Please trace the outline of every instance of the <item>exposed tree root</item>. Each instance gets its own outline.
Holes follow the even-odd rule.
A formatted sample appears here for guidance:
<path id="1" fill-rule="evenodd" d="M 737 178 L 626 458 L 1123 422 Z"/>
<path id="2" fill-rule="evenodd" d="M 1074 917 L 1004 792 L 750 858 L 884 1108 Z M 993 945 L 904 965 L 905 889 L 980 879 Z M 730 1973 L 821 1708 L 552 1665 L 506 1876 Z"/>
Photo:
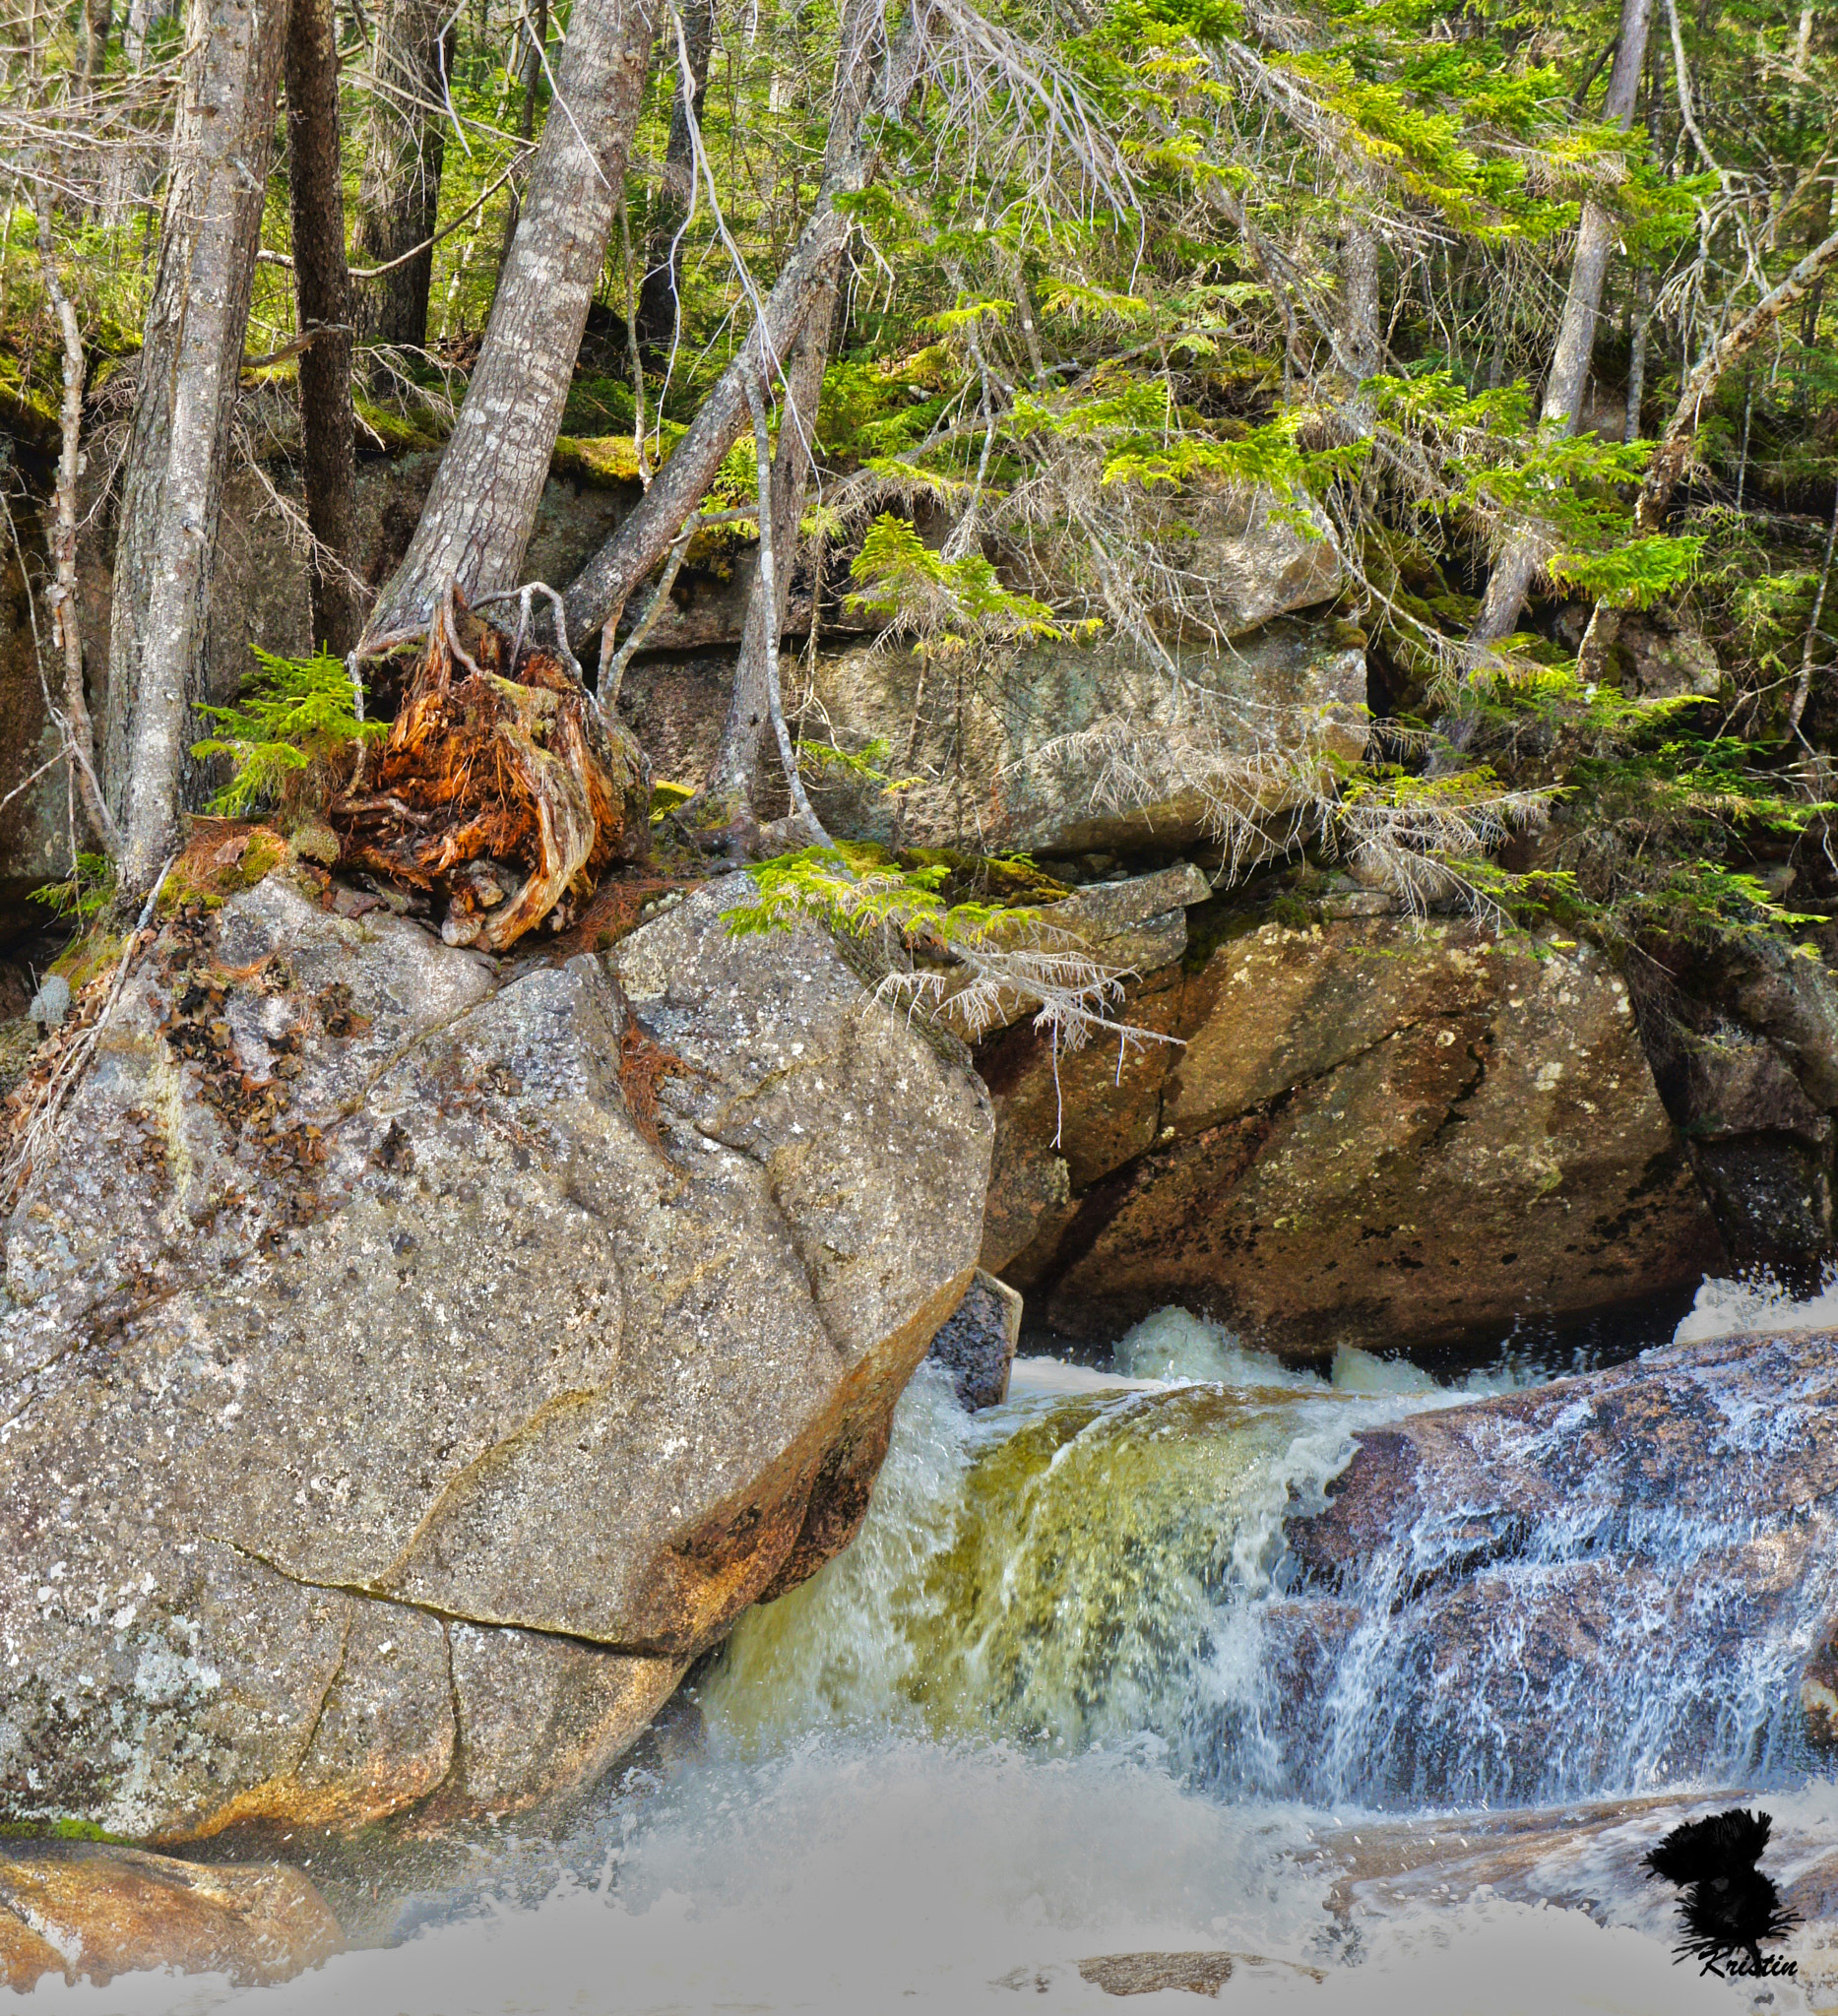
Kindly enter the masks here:
<path id="1" fill-rule="evenodd" d="M 575 919 L 609 863 L 642 857 L 649 845 L 650 771 L 637 744 L 621 726 L 606 720 L 572 669 L 541 649 L 524 647 L 470 610 L 451 587 L 426 633 L 426 650 L 380 752 L 360 758 L 355 773 L 328 806 L 328 820 L 341 841 L 341 862 L 426 891 L 446 904 L 444 940 L 501 952 L 541 922 L 559 932 Z"/>

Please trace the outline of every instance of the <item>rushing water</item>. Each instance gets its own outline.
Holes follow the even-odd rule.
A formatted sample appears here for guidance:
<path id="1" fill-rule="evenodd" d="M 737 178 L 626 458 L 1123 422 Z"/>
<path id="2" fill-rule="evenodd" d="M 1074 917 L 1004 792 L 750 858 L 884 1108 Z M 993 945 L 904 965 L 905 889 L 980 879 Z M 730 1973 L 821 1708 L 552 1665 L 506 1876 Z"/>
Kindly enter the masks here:
<path id="1" fill-rule="evenodd" d="M 1792 1983 L 1748 1993 L 1673 1969 L 1661 1901 L 1631 1892 L 1589 1912 L 1539 1907 L 1485 1889 L 1454 1903 L 1347 1901 L 1348 1849 L 1403 1811 L 1745 1786 L 1765 1789 L 1786 1836 L 1838 1845 L 1838 1789 L 1810 1778 L 1789 1735 L 1799 1667 L 1838 1597 L 1838 1563 L 1819 1550 L 1729 1652 L 1731 1537 L 1752 1544 L 1741 1449 L 1762 1460 L 1807 1426 L 1786 1406 L 1743 1427 L 1737 1394 L 1725 1399 L 1738 1459 L 1704 1504 L 1628 1520 L 1583 1478 L 1489 1580 L 1490 1608 L 1451 1651 L 1412 1623 L 1414 1591 L 1435 1586 L 1459 1507 L 1439 1507 L 1388 1536 L 1347 1590 L 1299 1590 L 1284 1521 L 1321 1506 L 1363 1430 L 1544 1376 L 1519 1362 L 1443 1387 L 1421 1372 L 1343 1351 L 1327 1377 L 1286 1370 L 1209 1326 L 1171 1310 L 1121 1340 L 1109 1371 L 1024 1361 L 1008 1405 L 970 1418 L 929 1369 L 908 1391 L 866 1524 L 853 1546 L 801 1589 L 749 1614 L 693 1689 L 701 1730 L 610 1789 L 565 1842 L 496 1844 L 478 1880 L 406 1903 L 392 1948 L 350 1954 L 285 1987 L 232 1996 L 219 1984 L 139 1980 L 102 1991 L 41 1988 L 44 2006 L 123 2011 L 221 2008 L 450 2016 L 488 2011 L 881 2010 L 1113 2006 L 1078 1962 L 1118 1950 L 1229 1948 L 1243 1956 L 1221 2001 L 1340 2012 L 1806 2009 Z M 1607 1560 L 1628 1591 L 1599 1623 L 1600 1656 L 1538 1670 L 1533 1641 L 1578 1608 Z M 1763 1292 L 1708 1288 L 1680 1339 L 1771 1324 L 1838 1322 L 1838 1308 L 1784 1309 Z M 1698 1632 L 1654 1629 L 1655 1591 L 1699 1621 Z M 1506 1438 L 1497 1461 L 1524 1466 L 1541 1452 Z M 1171 1990 L 1141 2006 L 1192 2009 Z"/>

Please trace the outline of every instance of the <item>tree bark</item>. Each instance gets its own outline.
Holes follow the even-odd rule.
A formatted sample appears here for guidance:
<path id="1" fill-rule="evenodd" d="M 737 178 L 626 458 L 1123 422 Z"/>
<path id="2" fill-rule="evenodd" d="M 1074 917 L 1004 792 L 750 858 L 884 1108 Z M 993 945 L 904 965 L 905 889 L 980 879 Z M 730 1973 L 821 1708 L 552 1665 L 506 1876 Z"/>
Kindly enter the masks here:
<path id="1" fill-rule="evenodd" d="M 681 267 L 678 233 L 690 210 L 694 172 L 693 130 L 700 125 L 713 41 L 713 6 L 692 2 L 684 17 L 684 38 L 694 90 L 693 99 L 685 101 L 680 64 L 672 64 L 677 78 L 662 184 L 650 209 L 646 247 L 646 266 L 637 315 L 637 339 L 649 361 L 668 350 L 676 329 Z"/>
<path id="2" fill-rule="evenodd" d="M 1342 238 L 1341 254 L 1343 361 L 1355 382 L 1341 418 L 1351 439 L 1365 439 L 1372 433 L 1374 405 L 1363 383 L 1377 372 L 1381 348 L 1379 337 L 1379 248 L 1377 234 L 1366 224 L 1349 225 Z"/>
<path id="3" fill-rule="evenodd" d="M 352 350 L 341 170 L 335 0 L 290 0 L 285 71 L 291 223 L 298 323 L 301 335 L 323 330 L 299 356 L 298 377 L 306 517 L 316 547 L 308 566 L 313 639 L 343 658 L 356 642 L 361 615 L 350 568 L 354 505 L 354 425 L 350 380 Z"/>
<path id="4" fill-rule="evenodd" d="M 551 105 L 532 171 L 516 239 L 502 273 L 477 366 L 409 552 L 380 598 L 368 628 L 373 638 L 424 619 L 451 579 L 470 597 L 511 585 L 518 574 L 548 470 L 591 299 L 604 260 L 641 102 L 659 0 L 581 0 L 574 13 Z"/>
<path id="5" fill-rule="evenodd" d="M 908 96 L 908 41 L 891 50 L 877 91 L 872 53 L 881 14 L 869 0 L 853 0 L 844 13 L 824 176 L 815 210 L 769 294 L 749 338 L 705 401 L 688 430 L 629 517 L 580 571 L 564 596 L 569 635 L 583 651 L 668 549 L 684 520 L 706 492 L 727 454 L 748 422 L 747 373 L 764 365 L 773 383 L 817 301 L 828 301 L 853 225 L 836 199 L 864 189 L 879 160 L 867 144 L 869 115 L 876 106 L 897 107 Z"/>
<path id="6" fill-rule="evenodd" d="M 1546 385 L 1541 419 L 1569 433 L 1574 431 L 1588 375 L 1604 283 L 1616 236 L 1616 221 L 1600 204 L 1584 202 L 1562 319 Z M 1484 601 L 1469 640 L 1468 668 L 1470 672 L 1489 658 L 1491 648 L 1514 631 L 1528 591 L 1543 557 L 1539 536 L 1529 529 L 1512 534 L 1489 578 Z M 1654 0 L 1622 0 L 1618 44 L 1602 109 L 1602 119 L 1627 128 L 1635 106 Z"/>
<path id="7" fill-rule="evenodd" d="M 703 788 L 701 823 L 716 827 L 749 823 L 763 738 L 772 719 L 773 685 L 811 463 L 835 288 L 834 278 L 809 307 L 786 369 L 786 396 L 771 472 L 770 551 L 775 565 L 757 570 L 744 611 L 740 648 L 723 735 Z"/>
<path id="8" fill-rule="evenodd" d="M 189 711 L 200 682 L 218 522 L 250 301 L 286 26 L 285 0 L 190 0 L 186 23 L 187 52 L 158 272 L 144 331 L 138 395 L 124 466 L 112 601 L 106 744 L 108 783 L 124 837 L 119 885 L 130 897 L 150 889 L 176 838 Z"/>
<path id="9" fill-rule="evenodd" d="M 351 255 L 353 265 L 391 268 L 356 289 L 353 318 L 357 343 L 423 348 L 426 343 L 433 249 L 402 259 L 435 230 L 444 155 L 445 71 L 449 52 L 441 37 L 452 11 L 445 0 L 383 0 L 376 17 L 373 63 L 376 81 L 368 96 Z"/>

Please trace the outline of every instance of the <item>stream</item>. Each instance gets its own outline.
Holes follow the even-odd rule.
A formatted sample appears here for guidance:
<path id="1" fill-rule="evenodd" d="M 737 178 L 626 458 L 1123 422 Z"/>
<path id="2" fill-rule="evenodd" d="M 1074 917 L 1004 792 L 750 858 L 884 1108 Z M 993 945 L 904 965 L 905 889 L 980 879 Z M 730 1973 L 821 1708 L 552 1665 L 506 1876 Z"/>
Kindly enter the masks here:
<path id="1" fill-rule="evenodd" d="M 458 2016 L 514 2011 L 885 2011 L 1112 2007 L 1092 1956 L 1231 1951 L 1220 2006 L 1365 2012 L 1802 2010 L 1825 2006 L 1796 1980 L 1734 1984 L 1674 1966 L 1670 1897 L 1625 1876 L 1631 1856 L 1703 1794 L 1765 1795 L 1787 1877 L 1838 1852 L 1838 1785 L 1799 1732 L 1797 1675 L 1838 1599 L 1838 1560 L 1825 1543 L 1755 1616 L 1722 1578 L 1750 1494 L 1740 1462 L 1697 1508 L 1620 1516 L 1610 1536 L 1587 1480 L 1547 1511 L 1492 1577 L 1493 1606 L 1454 1648 L 1413 1636 L 1407 1601 L 1442 1572 L 1446 1505 L 1388 1537 L 1348 1589 L 1301 1576 L 1284 1524 L 1322 1508 L 1360 1434 L 1476 1397 L 1533 1388 L 1566 1367 L 1516 1354 L 1452 1382 L 1344 1350 L 1327 1375 L 1293 1371 L 1173 1309 L 1131 1331 L 1103 1367 L 1022 1358 L 1006 1405 L 969 1418 L 929 1365 L 907 1392 L 867 1521 L 854 1545 L 799 1590 L 752 1612 L 559 1842 L 502 1831 L 462 1874 L 372 1900 L 373 1943 L 282 1987 L 237 1993 L 217 1983 L 135 1976 L 104 1989 L 41 1986 L 32 2008 Z M 1797 1307 L 1764 1291 L 1707 1282 L 1678 1340 L 1838 1322 L 1838 1292 Z M 1540 1644 L 1611 1547 L 1625 1593 L 1594 1626 L 1589 1660 L 1541 1664 Z M 1558 1424 L 1500 1431 L 1492 1459 L 1521 1465 L 1566 1431 Z M 1413 1881 L 1399 1841 L 1433 1833 L 1442 1870 Z M 1795 1424 L 1778 1406 L 1748 1435 L 1759 1461 Z M 1659 1628 L 1654 1591 L 1703 1627 Z M 1171 1984 L 1130 2007 L 1203 2007 Z M 1711 1397 L 1744 1434 L 1741 1391 Z"/>

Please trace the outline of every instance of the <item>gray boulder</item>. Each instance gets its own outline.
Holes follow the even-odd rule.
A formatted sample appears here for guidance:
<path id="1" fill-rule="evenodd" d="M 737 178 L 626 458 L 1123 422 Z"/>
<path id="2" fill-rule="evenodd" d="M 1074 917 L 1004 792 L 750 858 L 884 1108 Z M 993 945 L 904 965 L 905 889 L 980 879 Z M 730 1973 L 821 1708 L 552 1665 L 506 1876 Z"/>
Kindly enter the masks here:
<path id="1" fill-rule="evenodd" d="M 749 884 L 712 884 L 601 959 L 501 972 L 400 918 L 340 919 L 279 877 L 167 928 L 133 977 L 49 1157 L 8 1226 L 0 1338 L 0 1820 L 93 1822 L 125 1837 L 185 1842 L 246 1820 L 354 1828 L 413 1808 L 417 1821 L 518 1808 L 590 1781 L 638 1734 L 691 1661 L 748 1603 L 802 1579 L 852 1537 L 885 1447 L 892 1405 L 974 1271 L 992 1126 L 982 1089 L 869 998 L 828 939 L 810 930 L 734 940 L 720 914 Z"/>
<path id="2" fill-rule="evenodd" d="M 1321 788 L 1334 762 L 1359 759 L 1367 736 L 1365 660 L 1339 623 L 1283 617 L 1224 645 L 1171 644 L 1185 686 L 1114 642 L 1041 647 L 1001 673 L 945 677 L 912 652 L 871 643 L 817 660 L 807 735 L 857 752 L 877 737 L 892 742 L 890 762 L 907 787 L 895 794 L 863 787 L 840 769 L 819 780 L 813 798 L 833 831 L 876 842 L 1059 853 L 1184 850 L 1216 831 L 1222 808 L 1248 818 L 1280 817 Z"/>

